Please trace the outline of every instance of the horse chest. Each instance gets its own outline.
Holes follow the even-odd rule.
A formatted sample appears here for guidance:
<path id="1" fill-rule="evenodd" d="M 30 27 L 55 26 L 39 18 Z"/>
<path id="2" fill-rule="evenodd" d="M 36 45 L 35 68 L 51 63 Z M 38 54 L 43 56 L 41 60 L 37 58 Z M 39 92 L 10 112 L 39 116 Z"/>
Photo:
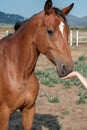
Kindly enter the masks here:
<path id="1" fill-rule="evenodd" d="M 18 89 L 13 90 L 11 89 L 10 89 L 5 92 L 9 94 L 5 94 L 4 92 L 4 100 L 3 101 L 7 104 L 9 108 L 12 112 L 17 109 L 20 109 L 22 107 L 30 107 L 35 103 L 38 92 L 35 88 L 35 90 L 31 90 L 30 88 L 24 88 L 23 90 L 23 86 L 21 89 L 21 87 Z"/>
<path id="2" fill-rule="evenodd" d="M 4 81 L 3 79 L 2 86 L 2 97 L 4 97 L 4 99 L 2 98 L 1 100 L 7 104 L 11 111 L 13 111 L 19 108 L 27 106 L 29 107 L 33 104 L 34 104 L 38 93 L 39 87 L 37 79 L 35 75 L 34 74 L 33 72 L 32 74 L 29 78 L 28 80 L 23 79 L 21 76 L 17 76 L 17 71 L 13 64 L 11 64 L 11 68 L 12 67 L 11 69 L 8 65 L 6 71 L 7 73 L 4 72 L 3 77 Z"/>
<path id="3" fill-rule="evenodd" d="M 38 90 L 36 86 L 36 89 L 35 87 L 31 89 L 31 86 L 29 86 L 25 91 L 24 95 L 25 93 L 25 97 L 24 102 L 25 106 L 29 107 L 33 105 L 35 102 L 38 94 Z"/>
<path id="4" fill-rule="evenodd" d="M 12 104 L 11 104 L 14 109 L 17 108 L 21 108 L 21 106 L 24 107 L 30 107 L 35 103 L 38 93 L 39 87 L 38 86 L 33 84 L 35 82 L 30 82 L 26 85 L 24 84 L 18 85 L 16 89 L 14 90 L 12 90 L 13 95 L 12 93 L 13 96 L 14 94 L 13 99 Z"/>

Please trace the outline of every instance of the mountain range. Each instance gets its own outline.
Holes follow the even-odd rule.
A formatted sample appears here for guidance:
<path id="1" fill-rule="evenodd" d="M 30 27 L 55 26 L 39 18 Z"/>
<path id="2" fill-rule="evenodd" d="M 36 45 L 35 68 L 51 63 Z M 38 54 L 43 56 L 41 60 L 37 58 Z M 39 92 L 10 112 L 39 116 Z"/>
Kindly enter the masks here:
<path id="1" fill-rule="evenodd" d="M 77 17 L 78 16 L 69 15 L 68 17 L 67 15 L 67 20 L 69 25 L 73 27 L 87 27 L 87 16 L 85 16 L 81 18 Z"/>
<path id="2" fill-rule="evenodd" d="M 13 14 L 7 14 L 3 12 L 0 11 L 0 23 L 14 24 L 18 21 L 24 21 L 26 19 L 24 17 L 19 15 Z"/>
<path id="3" fill-rule="evenodd" d="M 24 17 L 19 15 L 13 14 L 8 14 L 0 11 L 0 23 L 3 23 L 14 24 L 18 21 L 22 22 L 23 21 L 26 19 L 28 19 Z M 67 16 L 67 20 L 69 25 L 73 27 L 87 27 L 87 16 L 80 18 L 72 15 L 68 15 L 70 16 Z"/>

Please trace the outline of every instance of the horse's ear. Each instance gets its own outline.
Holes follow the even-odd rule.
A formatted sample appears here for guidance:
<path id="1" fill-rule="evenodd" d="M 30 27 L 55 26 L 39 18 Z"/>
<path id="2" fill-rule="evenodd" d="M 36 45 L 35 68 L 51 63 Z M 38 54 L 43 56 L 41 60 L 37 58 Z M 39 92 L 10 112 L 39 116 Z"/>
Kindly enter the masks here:
<path id="1" fill-rule="evenodd" d="M 52 11 L 52 0 L 47 0 L 45 4 L 44 9 L 46 15 L 50 15 Z"/>
<path id="2" fill-rule="evenodd" d="M 63 9 L 62 8 L 62 12 L 66 15 L 68 15 L 72 8 L 73 8 L 74 4 L 73 2 L 71 5 Z"/>

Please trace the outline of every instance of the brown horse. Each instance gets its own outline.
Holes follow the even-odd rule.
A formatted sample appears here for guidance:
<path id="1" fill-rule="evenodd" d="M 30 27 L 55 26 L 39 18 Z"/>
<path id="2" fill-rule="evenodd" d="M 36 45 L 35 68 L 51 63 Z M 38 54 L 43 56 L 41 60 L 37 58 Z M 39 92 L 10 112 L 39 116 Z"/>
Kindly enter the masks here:
<path id="1" fill-rule="evenodd" d="M 12 113 L 18 109 L 20 110 L 22 114 L 22 118 L 23 126 L 24 130 L 31 130 L 35 111 L 35 104 L 36 98 L 38 94 L 39 86 L 38 81 L 34 73 L 35 66 L 38 58 L 39 54 L 42 53 L 55 65 L 56 65 L 59 77 L 62 77 L 66 75 L 72 71 L 73 67 L 73 65 L 70 50 L 68 46 L 68 39 L 69 29 L 65 16 L 69 13 L 73 6 L 73 4 L 61 10 L 57 8 L 53 8 L 51 0 L 47 0 L 44 7 L 44 11 L 40 12 L 40 13 L 35 15 L 20 26 L 13 35 L 9 36 L 6 37 L 0 40 L 0 130 L 7 130 L 8 126 L 9 118 Z"/>

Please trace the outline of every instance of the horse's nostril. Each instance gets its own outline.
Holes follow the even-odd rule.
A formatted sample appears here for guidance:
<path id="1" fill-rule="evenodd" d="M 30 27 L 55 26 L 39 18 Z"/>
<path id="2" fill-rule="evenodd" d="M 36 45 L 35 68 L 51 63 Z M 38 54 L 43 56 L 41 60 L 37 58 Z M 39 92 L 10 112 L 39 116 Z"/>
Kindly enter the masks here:
<path id="1" fill-rule="evenodd" d="M 63 64 L 62 66 L 62 70 L 65 71 L 67 71 L 67 65 Z"/>
<path id="2" fill-rule="evenodd" d="M 66 70 L 64 69 L 66 69 L 66 65 L 63 64 L 62 67 L 62 69 Z"/>
<path id="3" fill-rule="evenodd" d="M 65 75 L 66 75 L 67 71 L 67 65 L 63 64 L 61 67 L 62 70 L 62 74 Z"/>

